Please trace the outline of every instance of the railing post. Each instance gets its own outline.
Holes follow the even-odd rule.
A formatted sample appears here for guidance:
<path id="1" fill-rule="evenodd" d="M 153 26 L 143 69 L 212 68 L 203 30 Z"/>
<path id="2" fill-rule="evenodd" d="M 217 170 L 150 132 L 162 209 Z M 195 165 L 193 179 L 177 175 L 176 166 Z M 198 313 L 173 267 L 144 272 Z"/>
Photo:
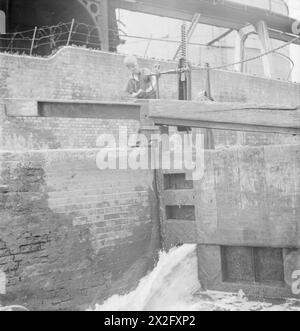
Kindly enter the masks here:
<path id="1" fill-rule="evenodd" d="M 160 71 L 160 66 L 159 64 L 155 66 L 155 70 L 156 84 L 156 89 L 157 99 L 160 99 L 160 74 L 161 76 Z"/>
<path id="2" fill-rule="evenodd" d="M 32 56 L 34 45 L 37 32 L 37 27 L 35 27 L 32 41 L 30 51 L 30 56 Z"/>
<path id="3" fill-rule="evenodd" d="M 205 149 L 209 149 L 214 150 L 215 148 L 214 134 L 212 129 L 208 128 L 206 129 L 205 130 L 205 135 L 204 139 Z M 212 98 L 211 81 L 211 75 L 210 77 L 211 69 L 209 63 L 206 63 L 207 78 L 206 85 L 206 96 L 210 101 L 214 101 L 213 96 Z"/>
<path id="4" fill-rule="evenodd" d="M 73 30 L 74 28 L 75 20 L 74 17 L 71 24 L 70 31 L 68 37 L 68 38 L 66 46 L 69 46 L 71 39 Z"/>

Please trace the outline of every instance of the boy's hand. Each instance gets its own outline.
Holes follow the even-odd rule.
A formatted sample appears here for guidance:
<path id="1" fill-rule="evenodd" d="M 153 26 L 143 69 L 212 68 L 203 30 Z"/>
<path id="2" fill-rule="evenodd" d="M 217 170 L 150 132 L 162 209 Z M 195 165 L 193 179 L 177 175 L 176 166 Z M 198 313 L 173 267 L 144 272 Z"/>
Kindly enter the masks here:
<path id="1" fill-rule="evenodd" d="M 143 90 L 141 88 L 137 93 L 133 93 L 132 96 L 134 97 L 138 97 L 142 92 L 143 94 Z"/>

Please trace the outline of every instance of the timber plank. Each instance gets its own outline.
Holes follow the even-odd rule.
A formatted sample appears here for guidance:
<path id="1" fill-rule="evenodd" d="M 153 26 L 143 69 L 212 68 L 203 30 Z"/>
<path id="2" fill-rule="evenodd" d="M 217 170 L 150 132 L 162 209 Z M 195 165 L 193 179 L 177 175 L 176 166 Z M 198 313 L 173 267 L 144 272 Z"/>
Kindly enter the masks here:
<path id="1" fill-rule="evenodd" d="M 183 125 L 194 127 L 208 128 L 229 130 L 242 131 L 274 132 L 296 134 L 300 134 L 300 108 L 296 106 L 243 104 L 239 103 L 198 102 L 165 100 L 154 100 L 149 102 L 149 117 L 153 120 L 155 124 L 172 125 Z"/>

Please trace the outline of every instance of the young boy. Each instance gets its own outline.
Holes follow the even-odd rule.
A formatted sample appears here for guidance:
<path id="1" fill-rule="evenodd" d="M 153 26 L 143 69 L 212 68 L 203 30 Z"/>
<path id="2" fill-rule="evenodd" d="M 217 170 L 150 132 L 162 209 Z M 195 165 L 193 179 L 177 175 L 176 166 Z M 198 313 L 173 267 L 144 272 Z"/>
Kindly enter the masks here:
<path id="1" fill-rule="evenodd" d="M 146 68 L 140 68 L 137 59 L 133 56 L 129 56 L 125 59 L 124 63 L 130 71 L 132 76 L 129 81 L 127 85 L 126 91 L 131 97 L 141 99 L 157 99 L 156 86 L 156 77 L 151 75 L 151 71 Z"/>

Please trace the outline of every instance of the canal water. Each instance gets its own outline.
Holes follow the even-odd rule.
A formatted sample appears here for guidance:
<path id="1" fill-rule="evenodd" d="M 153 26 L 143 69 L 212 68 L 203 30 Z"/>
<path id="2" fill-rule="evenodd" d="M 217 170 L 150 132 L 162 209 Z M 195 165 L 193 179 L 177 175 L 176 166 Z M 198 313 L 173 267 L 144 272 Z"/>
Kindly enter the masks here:
<path id="1" fill-rule="evenodd" d="M 201 286 L 198 280 L 197 266 L 196 245 L 184 245 L 167 252 L 161 252 L 159 258 L 157 265 L 154 270 L 141 280 L 137 288 L 132 292 L 122 296 L 117 295 L 113 296 L 101 305 L 96 305 L 95 310 L 100 311 L 274 311 L 300 311 L 300 301 L 293 299 L 275 303 L 252 301 L 245 297 L 244 293 L 241 291 L 237 294 L 206 291 L 201 290 Z"/>

